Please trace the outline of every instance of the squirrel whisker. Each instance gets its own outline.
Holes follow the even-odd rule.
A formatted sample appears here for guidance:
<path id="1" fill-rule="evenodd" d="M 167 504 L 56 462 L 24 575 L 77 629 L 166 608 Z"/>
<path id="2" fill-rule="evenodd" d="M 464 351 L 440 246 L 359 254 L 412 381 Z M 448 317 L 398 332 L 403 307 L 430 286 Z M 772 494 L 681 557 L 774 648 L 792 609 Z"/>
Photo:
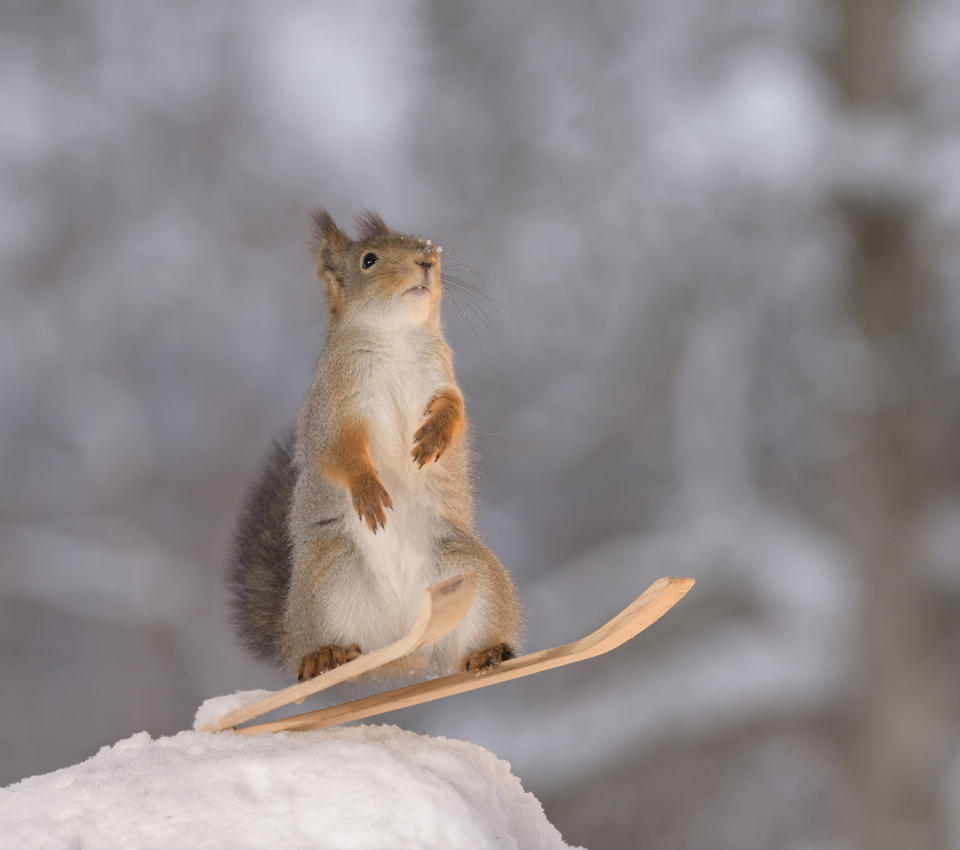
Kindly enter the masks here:
<path id="1" fill-rule="evenodd" d="M 483 324 L 487 331 L 491 336 L 495 336 L 492 324 L 484 309 L 485 305 L 479 303 L 472 297 L 470 293 L 452 286 L 445 289 L 444 294 L 452 300 L 454 292 L 459 296 L 463 298 L 465 303 L 474 313 Z"/>
<path id="2" fill-rule="evenodd" d="M 451 293 L 447 292 L 446 295 L 454 305 L 457 311 L 470 328 L 474 336 L 477 341 L 480 352 L 481 372 L 485 370 L 485 362 L 483 345 L 482 340 L 475 326 L 468 316 L 463 311 Z"/>

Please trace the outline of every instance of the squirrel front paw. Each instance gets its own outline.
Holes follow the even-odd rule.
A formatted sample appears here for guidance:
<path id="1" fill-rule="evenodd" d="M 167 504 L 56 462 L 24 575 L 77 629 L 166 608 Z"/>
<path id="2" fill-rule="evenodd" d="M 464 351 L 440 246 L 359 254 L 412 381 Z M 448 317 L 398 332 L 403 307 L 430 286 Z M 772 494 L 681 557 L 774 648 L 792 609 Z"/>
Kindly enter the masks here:
<path id="1" fill-rule="evenodd" d="M 430 401 L 424 412 L 426 419 L 414 435 L 415 446 L 412 452 L 413 461 L 421 468 L 432 459 L 437 462 L 449 446 L 454 436 L 462 423 L 462 407 L 458 401 L 453 401 L 445 394 L 439 394 Z"/>
<path id="2" fill-rule="evenodd" d="M 304 656 L 300 663 L 298 671 L 298 681 L 304 681 L 353 660 L 362 654 L 359 645 L 353 644 L 349 646 L 329 645 L 318 649 Z"/>
<path id="3" fill-rule="evenodd" d="M 370 530 L 376 533 L 377 527 L 384 528 L 386 520 L 385 509 L 393 507 L 391 498 L 379 478 L 375 470 L 371 469 L 360 474 L 353 483 L 351 487 L 351 494 L 354 508 L 361 520 L 365 521 Z"/>

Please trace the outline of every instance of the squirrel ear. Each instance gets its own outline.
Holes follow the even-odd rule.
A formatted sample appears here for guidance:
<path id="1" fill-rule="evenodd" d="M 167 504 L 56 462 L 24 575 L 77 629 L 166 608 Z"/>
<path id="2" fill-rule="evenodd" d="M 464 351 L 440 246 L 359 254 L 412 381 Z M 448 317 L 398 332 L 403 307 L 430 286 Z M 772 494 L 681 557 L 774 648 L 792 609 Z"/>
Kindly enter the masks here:
<path id="1" fill-rule="evenodd" d="M 375 237 L 388 235 L 392 232 L 381 217 L 375 211 L 367 210 L 356 219 L 359 232 L 360 239 L 370 239 Z"/>
<path id="2" fill-rule="evenodd" d="M 323 209 L 316 209 L 312 215 L 312 223 L 310 239 L 310 246 L 316 258 L 318 275 L 322 276 L 326 273 L 338 273 L 343 264 L 343 256 L 349 244 L 349 240 L 339 229 L 328 212 Z"/>

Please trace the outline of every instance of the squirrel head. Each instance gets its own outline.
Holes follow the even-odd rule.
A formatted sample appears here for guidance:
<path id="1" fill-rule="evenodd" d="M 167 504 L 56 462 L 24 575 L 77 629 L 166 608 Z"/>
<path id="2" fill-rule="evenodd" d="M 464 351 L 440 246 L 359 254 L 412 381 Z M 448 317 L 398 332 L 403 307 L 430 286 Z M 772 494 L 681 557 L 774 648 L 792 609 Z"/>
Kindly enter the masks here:
<path id="1" fill-rule="evenodd" d="M 313 215 L 311 245 L 316 261 L 317 276 L 325 283 L 331 326 L 365 312 L 378 317 L 384 316 L 415 324 L 438 324 L 442 289 L 440 256 L 442 249 L 432 245 L 431 241 L 392 231 L 378 214 L 369 211 L 357 218 L 358 238 L 352 241 L 338 227 L 329 213 L 319 208 Z"/>

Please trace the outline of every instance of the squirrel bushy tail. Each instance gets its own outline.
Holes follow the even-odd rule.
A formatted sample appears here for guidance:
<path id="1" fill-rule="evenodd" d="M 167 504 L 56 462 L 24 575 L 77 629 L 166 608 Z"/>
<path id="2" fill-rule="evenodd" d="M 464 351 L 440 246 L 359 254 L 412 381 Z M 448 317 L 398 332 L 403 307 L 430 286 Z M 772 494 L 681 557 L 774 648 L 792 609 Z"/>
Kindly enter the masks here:
<path id="1" fill-rule="evenodd" d="M 292 429 L 275 441 L 254 483 L 248 493 L 235 530 L 226 582 L 231 594 L 231 621 L 235 632 L 245 647 L 259 659 L 277 662 L 281 659 L 284 616 L 292 569 L 292 543 L 289 530 L 289 516 L 296 476 L 293 460 L 294 433 Z"/>

